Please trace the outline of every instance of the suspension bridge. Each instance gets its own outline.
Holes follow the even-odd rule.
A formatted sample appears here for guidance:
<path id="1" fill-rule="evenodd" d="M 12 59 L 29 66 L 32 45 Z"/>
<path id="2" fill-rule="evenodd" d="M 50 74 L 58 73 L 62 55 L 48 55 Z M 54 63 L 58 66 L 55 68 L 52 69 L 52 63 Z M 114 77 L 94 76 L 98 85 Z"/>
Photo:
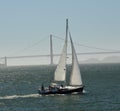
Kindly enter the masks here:
<path id="1" fill-rule="evenodd" d="M 50 54 L 45 54 L 41 55 L 43 54 L 37 55 L 32 55 L 18 56 L 10 56 L 0 57 L 0 60 L 3 60 L 5 62 L 1 64 L 0 65 L 7 66 L 7 61 L 11 59 L 13 60 L 14 59 L 22 59 L 25 58 L 23 59 L 28 58 L 35 58 L 48 57 L 50 61 L 49 63 L 52 64 L 54 64 L 54 57 L 60 56 L 60 54 L 54 54 L 53 51 L 53 45 L 52 41 L 53 37 L 58 39 L 65 40 L 60 37 L 52 35 L 50 35 Z M 81 53 L 77 53 L 77 55 L 95 55 L 98 54 L 96 55 L 105 54 L 120 54 L 120 51 L 119 50 L 107 49 L 97 48 L 99 47 L 88 46 L 81 44 L 75 43 L 76 45 L 89 48 L 101 50 L 102 51 L 96 52 L 89 52 Z M 71 53 L 68 53 L 68 55 L 71 55 Z M 32 46 L 34 46 L 33 44 Z"/>

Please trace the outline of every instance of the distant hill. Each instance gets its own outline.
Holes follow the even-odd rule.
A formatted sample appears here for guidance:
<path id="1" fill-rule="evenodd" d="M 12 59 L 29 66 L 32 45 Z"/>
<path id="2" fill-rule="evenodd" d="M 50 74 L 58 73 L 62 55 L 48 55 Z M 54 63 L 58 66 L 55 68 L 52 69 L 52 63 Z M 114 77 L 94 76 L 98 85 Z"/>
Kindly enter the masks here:
<path id="1" fill-rule="evenodd" d="M 92 58 L 82 61 L 79 62 L 81 63 L 100 63 L 101 61 L 96 58 Z"/>
<path id="2" fill-rule="evenodd" d="M 120 63 L 120 56 L 109 56 L 104 58 L 101 60 L 100 60 L 96 58 L 92 58 L 82 61 L 79 62 L 82 63 Z"/>
<path id="3" fill-rule="evenodd" d="M 120 56 L 108 56 L 110 57 L 105 57 L 102 61 L 102 62 L 113 63 L 120 63 Z"/>

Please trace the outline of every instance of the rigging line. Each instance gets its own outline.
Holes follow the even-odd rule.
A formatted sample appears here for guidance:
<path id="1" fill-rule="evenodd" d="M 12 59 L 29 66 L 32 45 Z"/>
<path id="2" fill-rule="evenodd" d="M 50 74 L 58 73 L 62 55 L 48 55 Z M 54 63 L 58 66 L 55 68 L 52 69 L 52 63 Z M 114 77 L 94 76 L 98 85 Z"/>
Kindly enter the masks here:
<path id="1" fill-rule="evenodd" d="M 15 52 L 12 54 L 10 55 L 13 55 L 17 53 L 17 54 L 24 51 L 36 46 L 37 45 L 42 42 L 47 38 L 49 37 L 47 36 L 44 37 L 40 40 L 29 46 L 16 52 Z"/>
<path id="2" fill-rule="evenodd" d="M 81 44 L 74 42 L 75 45 L 76 43 L 76 45 L 89 48 L 94 49 L 106 51 L 120 51 L 120 50 L 112 49 L 105 49 L 92 46 L 88 46 L 83 44 Z M 65 40 L 60 37 L 53 35 L 53 37 L 61 40 Z"/>

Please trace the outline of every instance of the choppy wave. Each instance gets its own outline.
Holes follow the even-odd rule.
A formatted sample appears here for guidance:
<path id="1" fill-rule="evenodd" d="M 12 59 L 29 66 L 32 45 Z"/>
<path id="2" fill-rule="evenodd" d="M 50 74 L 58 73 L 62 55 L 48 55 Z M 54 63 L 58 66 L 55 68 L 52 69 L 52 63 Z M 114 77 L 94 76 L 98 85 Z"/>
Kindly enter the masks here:
<path id="1" fill-rule="evenodd" d="M 0 99 L 11 99 L 24 98 L 37 98 L 41 96 L 42 95 L 36 94 L 29 94 L 27 95 L 17 95 L 5 96 L 0 97 Z"/>

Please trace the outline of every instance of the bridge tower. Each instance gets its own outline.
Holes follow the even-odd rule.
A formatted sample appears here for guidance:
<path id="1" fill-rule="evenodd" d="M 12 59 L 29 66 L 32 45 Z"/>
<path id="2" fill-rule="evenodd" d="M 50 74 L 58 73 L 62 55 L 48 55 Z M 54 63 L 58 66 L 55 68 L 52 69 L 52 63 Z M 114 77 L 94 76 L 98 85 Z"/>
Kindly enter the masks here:
<path id="1" fill-rule="evenodd" d="M 4 61 L 4 65 L 7 66 L 7 57 L 5 55 Z"/>
<path id="2" fill-rule="evenodd" d="M 50 64 L 53 64 L 53 49 L 52 38 L 52 34 L 50 34 Z"/>

